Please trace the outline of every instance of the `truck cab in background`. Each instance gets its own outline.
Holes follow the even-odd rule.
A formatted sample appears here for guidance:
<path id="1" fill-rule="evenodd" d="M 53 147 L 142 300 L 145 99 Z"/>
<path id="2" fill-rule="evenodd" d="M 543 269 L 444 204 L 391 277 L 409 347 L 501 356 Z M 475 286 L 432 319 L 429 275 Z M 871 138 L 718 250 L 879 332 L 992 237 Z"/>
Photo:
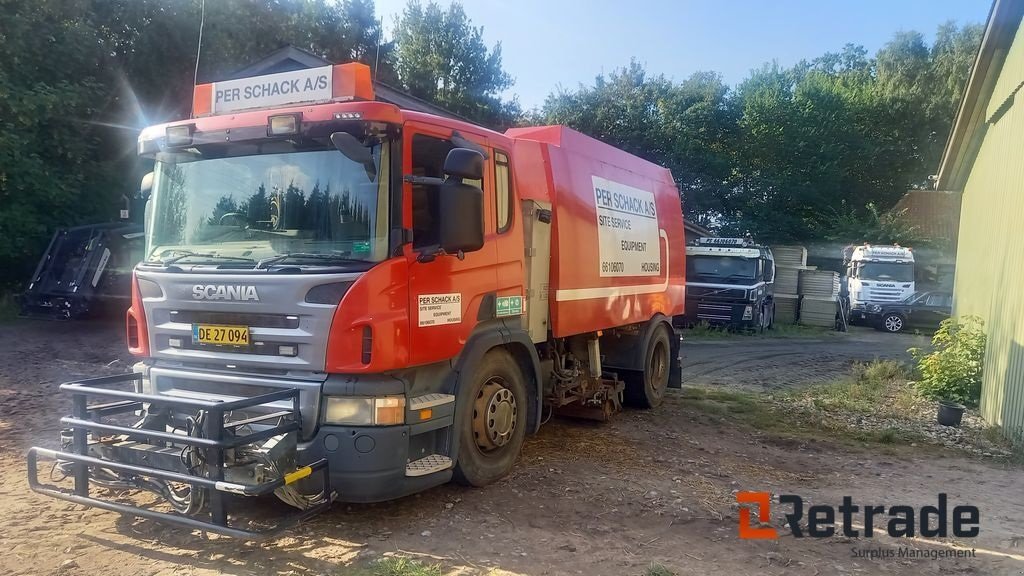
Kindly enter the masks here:
<path id="1" fill-rule="evenodd" d="M 859 246 L 850 246 L 844 250 L 845 279 L 843 283 L 843 292 L 849 303 L 851 321 L 864 321 L 871 305 L 875 304 L 884 306 L 901 302 L 915 293 L 915 263 L 912 249 L 896 245 L 873 245 L 866 243 Z"/>
<path id="2" fill-rule="evenodd" d="M 774 288 L 775 266 L 774 258 L 769 248 L 757 245 L 750 238 L 701 238 L 686 248 L 687 279 L 685 323 L 692 325 L 702 323 L 738 329 L 751 329 L 762 331 L 772 327 L 774 318 Z"/>

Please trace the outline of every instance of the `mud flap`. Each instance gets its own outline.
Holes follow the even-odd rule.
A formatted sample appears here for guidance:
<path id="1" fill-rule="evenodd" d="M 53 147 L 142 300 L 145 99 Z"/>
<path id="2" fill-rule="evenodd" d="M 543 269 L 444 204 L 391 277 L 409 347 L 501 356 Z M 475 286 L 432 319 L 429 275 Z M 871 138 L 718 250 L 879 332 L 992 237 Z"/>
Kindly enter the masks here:
<path id="1" fill-rule="evenodd" d="M 681 341 L 682 335 L 673 327 L 670 336 L 670 355 L 673 360 L 673 368 L 670 373 L 670 377 L 667 387 L 673 389 L 682 389 L 682 373 L 683 359 Z"/>

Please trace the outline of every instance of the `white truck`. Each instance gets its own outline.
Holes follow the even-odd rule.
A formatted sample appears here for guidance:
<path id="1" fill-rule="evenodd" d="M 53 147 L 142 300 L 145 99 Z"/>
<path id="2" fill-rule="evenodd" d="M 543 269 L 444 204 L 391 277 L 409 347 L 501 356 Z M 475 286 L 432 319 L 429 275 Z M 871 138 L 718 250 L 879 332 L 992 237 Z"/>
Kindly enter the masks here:
<path id="1" fill-rule="evenodd" d="M 893 245 L 872 245 L 866 243 L 860 246 L 850 247 L 844 250 L 845 262 L 845 290 L 849 303 L 851 320 L 862 320 L 871 305 L 876 304 L 882 305 L 902 301 L 915 292 L 915 267 L 914 256 L 910 248 Z"/>

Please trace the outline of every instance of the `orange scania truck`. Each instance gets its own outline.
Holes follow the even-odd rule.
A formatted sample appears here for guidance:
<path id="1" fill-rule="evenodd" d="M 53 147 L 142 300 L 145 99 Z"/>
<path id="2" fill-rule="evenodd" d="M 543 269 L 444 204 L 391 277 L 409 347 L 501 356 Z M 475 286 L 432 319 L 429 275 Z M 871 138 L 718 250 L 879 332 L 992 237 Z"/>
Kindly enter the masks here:
<path id="1" fill-rule="evenodd" d="M 361 64 L 343 64 L 195 86 L 193 118 L 145 128 L 138 140 L 138 153 L 156 166 L 142 182 L 146 203 L 145 259 L 134 270 L 132 303 L 127 313 L 127 347 L 139 360 L 130 373 L 63 384 L 72 401 L 72 414 L 62 419 L 61 450 L 33 448 L 28 453 L 31 488 L 73 502 L 238 537 L 266 536 L 329 506 L 332 501 L 373 502 L 405 496 L 452 480 L 480 487 L 509 474 L 525 439 L 554 413 L 605 419 L 627 404 L 649 409 L 661 403 L 666 387 L 679 387 L 678 340 L 671 321 L 684 310 L 684 228 L 678 191 L 668 170 L 561 126 L 517 128 L 502 134 L 462 121 L 411 111 L 375 100 L 369 69 Z M 238 497 L 274 494 L 300 510 L 268 527 L 239 518 Z M 145 508 L 95 488 L 154 492 L 163 504 Z M 38 480 L 41 459 L 57 461 L 53 473 L 68 480 L 54 484 Z"/>

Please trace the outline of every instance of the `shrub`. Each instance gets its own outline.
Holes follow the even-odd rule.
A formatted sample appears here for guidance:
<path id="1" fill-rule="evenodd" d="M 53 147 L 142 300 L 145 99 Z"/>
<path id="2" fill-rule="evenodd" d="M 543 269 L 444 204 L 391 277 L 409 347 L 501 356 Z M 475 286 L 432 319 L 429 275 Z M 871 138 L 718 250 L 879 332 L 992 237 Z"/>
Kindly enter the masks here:
<path id="1" fill-rule="evenodd" d="M 916 360 L 920 378 L 916 385 L 922 395 L 930 399 L 955 401 L 968 406 L 977 406 L 980 398 L 986 340 L 983 321 L 978 316 L 968 316 L 957 319 L 951 318 L 943 321 L 932 339 L 931 351 L 927 353 L 916 348 L 909 351 Z"/>

